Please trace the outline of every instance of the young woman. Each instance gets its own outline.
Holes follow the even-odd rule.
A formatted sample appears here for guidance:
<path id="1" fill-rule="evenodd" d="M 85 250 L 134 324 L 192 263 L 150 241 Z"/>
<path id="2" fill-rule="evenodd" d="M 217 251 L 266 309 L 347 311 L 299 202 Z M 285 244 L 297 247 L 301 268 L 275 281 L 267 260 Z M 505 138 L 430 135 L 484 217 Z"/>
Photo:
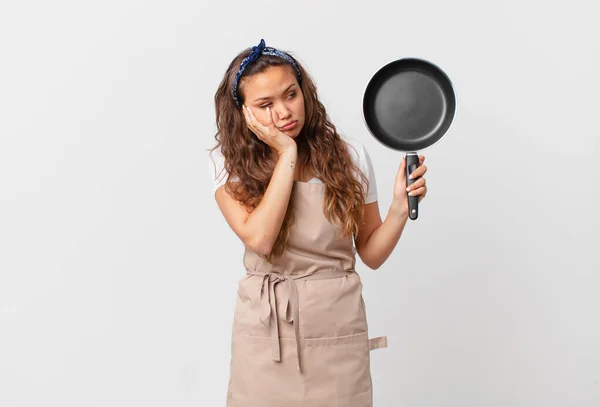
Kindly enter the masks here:
<path id="1" fill-rule="evenodd" d="M 369 352 L 373 349 L 387 346 L 385 337 L 369 339 L 360 277 L 355 270 L 355 253 L 370 269 L 377 269 L 388 258 L 398 241 L 408 217 L 408 204 L 404 158 L 400 163 L 394 186 L 393 201 L 383 223 L 378 208 L 376 182 L 370 158 L 362 143 L 339 135 L 318 98 L 315 85 L 301 64 L 288 53 L 268 47 L 262 39 L 259 45 L 243 51 L 232 60 L 215 95 L 217 130 L 217 144 L 210 152 L 210 165 L 216 201 L 228 224 L 245 245 L 243 260 L 246 273 L 239 283 L 237 301 L 234 315 L 229 388 L 227 398 L 227 407 L 372 407 L 372 389 Z M 417 179 L 408 193 L 419 196 L 419 202 L 426 194 L 424 157 L 420 156 L 420 165 L 411 175 Z"/>

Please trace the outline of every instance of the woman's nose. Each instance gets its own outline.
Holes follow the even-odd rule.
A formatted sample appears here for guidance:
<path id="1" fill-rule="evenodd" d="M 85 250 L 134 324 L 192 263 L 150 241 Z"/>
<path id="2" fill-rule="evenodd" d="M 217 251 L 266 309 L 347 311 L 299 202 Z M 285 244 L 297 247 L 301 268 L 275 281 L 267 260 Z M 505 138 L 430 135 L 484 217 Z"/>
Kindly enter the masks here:
<path id="1" fill-rule="evenodd" d="M 290 116 L 291 112 L 290 108 L 289 110 L 285 105 L 280 105 L 279 107 L 278 105 L 277 111 L 278 117 L 282 120 Z"/>

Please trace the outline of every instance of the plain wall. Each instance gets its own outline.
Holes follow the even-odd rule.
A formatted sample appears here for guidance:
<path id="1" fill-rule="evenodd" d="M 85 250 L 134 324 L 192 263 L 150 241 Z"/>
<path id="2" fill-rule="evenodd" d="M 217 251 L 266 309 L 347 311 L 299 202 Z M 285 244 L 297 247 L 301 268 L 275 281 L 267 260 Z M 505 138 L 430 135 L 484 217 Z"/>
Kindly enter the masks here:
<path id="1" fill-rule="evenodd" d="M 0 340 L 0 403 L 1 407 L 74 406 L 224 406 L 229 372 L 231 327 L 238 280 L 243 276 L 242 244 L 225 222 L 214 200 L 205 151 L 214 145 L 214 92 L 233 56 L 260 41 L 292 53 L 306 66 L 334 123 L 342 134 L 364 143 L 374 162 L 381 214 L 385 217 L 391 201 L 394 178 L 403 153 L 385 148 L 368 133 L 361 116 L 362 95 L 369 78 L 384 64 L 402 57 L 426 58 L 444 69 L 455 85 L 458 105 L 454 124 L 441 142 L 425 151 L 429 191 L 416 221 L 409 221 L 392 256 L 375 272 L 359 262 L 371 336 L 388 335 L 389 347 L 371 352 L 375 406 L 446 407 L 590 407 L 600 405 L 599 169 L 597 165 L 600 56 L 598 42 L 600 34 L 593 2 L 485 1 L 369 2 L 278 1 L 166 2 L 121 1 L 87 2 L 4 2 L 0 8 Z"/>

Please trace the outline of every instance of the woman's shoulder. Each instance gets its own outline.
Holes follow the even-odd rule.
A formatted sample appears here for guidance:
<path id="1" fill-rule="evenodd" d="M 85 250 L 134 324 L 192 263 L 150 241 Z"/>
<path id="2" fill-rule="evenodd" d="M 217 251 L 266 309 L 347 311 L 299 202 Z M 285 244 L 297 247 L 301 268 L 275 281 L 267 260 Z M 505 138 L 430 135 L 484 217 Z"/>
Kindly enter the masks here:
<path id="1" fill-rule="evenodd" d="M 342 140 L 346 142 L 351 157 L 356 166 L 361 170 L 368 180 L 366 200 L 365 203 L 373 202 L 377 200 L 377 187 L 373 163 L 372 162 L 369 154 L 364 144 L 358 140 L 347 136 L 341 136 Z"/>
<path id="2" fill-rule="evenodd" d="M 349 152 L 353 160 L 358 164 L 364 163 L 365 158 L 368 154 L 365 145 L 360 141 L 356 139 L 346 136 L 340 136 L 342 140 L 346 143 Z"/>
<path id="3" fill-rule="evenodd" d="M 211 174 L 215 178 L 221 176 L 224 169 L 224 157 L 222 152 L 220 146 L 218 146 L 213 150 L 209 151 L 208 157 L 209 159 L 209 166 Z"/>
<path id="4" fill-rule="evenodd" d="M 208 163 L 209 167 L 209 171 L 213 185 L 213 193 L 222 185 L 227 181 L 228 173 L 225 168 L 225 158 L 219 145 L 213 150 L 208 153 L 209 158 Z M 240 179 L 236 176 L 231 177 L 231 181 L 237 181 Z"/>

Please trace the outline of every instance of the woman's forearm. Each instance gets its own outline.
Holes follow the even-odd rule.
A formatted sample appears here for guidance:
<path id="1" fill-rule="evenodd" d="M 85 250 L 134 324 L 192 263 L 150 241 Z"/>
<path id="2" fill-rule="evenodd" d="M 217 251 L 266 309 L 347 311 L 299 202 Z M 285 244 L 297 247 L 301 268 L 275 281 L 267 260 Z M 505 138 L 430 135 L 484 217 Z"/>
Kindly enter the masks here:
<path id="1" fill-rule="evenodd" d="M 368 259 L 365 263 L 371 268 L 375 269 L 379 268 L 387 259 L 393 251 L 402 234 L 403 230 L 408 218 L 408 209 L 394 202 L 393 202 L 389 209 L 386 217 L 383 223 L 376 228 L 371 234 L 365 245 L 363 258 Z"/>
<path id="2" fill-rule="evenodd" d="M 294 175 L 298 154 L 296 149 L 288 149 L 282 153 L 279 157 L 271 179 L 263 197 L 258 205 L 246 220 L 246 226 L 251 232 L 254 247 L 258 249 L 262 254 L 269 254 L 281 228 L 287 209 L 294 181 Z"/>

